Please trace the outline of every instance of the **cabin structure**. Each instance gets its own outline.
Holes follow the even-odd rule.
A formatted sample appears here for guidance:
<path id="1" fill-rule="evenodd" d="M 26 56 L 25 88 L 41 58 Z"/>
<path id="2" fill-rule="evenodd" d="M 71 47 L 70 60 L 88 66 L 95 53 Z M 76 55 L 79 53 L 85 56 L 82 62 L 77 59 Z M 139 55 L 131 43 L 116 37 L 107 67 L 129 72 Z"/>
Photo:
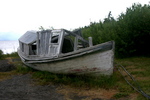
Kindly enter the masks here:
<path id="1" fill-rule="evenodd" d="M 61 30 L 52 30 L 34 31 L 27 31 L 24 35 L 19 38 L 19 43 L 20 51 L 24 56 L 37 57 L 35 56 L 48 57 L 58 57 L 59 54 L 72 52 L 80 49 L 83 48 L 90 46 L 92 46 L 92 40 L 90 37 L 88 41 L 82 38 L 82 35 L 80 30 L 72 31 L 73 32 L 63 29 L 59 29 Z"/>

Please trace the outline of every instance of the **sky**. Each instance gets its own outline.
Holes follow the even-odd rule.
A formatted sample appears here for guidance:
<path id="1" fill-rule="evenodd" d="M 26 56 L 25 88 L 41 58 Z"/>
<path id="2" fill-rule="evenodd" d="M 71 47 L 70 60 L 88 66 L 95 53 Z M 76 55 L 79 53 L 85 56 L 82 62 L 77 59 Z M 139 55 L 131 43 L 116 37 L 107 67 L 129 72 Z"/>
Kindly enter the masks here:
<path id="1" fill-rule="evenodd" d="M 139 3 L 143 5 L 145 4 L 149 4 L 150 0 L 0 0 L 0 40 L 16 40 L 27 31 L 30 30 L 39 30 L 39 27 L 42 26 L 45 28 L 49 28 L 53 27 L 55 29 L 59 29 L 63 28 L 68 30 L 72 30 L 76 28 L 87 26 L 92 22 L 99 22 L 99 20 L 102 20 L 107 17 L 108 14 L 110 10 L 111 12 L 113 17 L 117 18 L 122 12 L 125 12 L 127 7 L 131 7 L 133 3 Z"/>

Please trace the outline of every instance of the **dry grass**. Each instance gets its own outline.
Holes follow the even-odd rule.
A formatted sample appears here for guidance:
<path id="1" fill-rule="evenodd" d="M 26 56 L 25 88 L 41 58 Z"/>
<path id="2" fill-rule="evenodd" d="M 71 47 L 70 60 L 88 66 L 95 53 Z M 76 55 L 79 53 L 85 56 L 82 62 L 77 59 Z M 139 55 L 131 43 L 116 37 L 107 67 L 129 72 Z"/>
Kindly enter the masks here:
<path id="1" fill-rule="evenodd" d="M 3 81 L 11 78 L 11 76 L 16 74 L 16 72 L 15 71 L 11 71 L 9 72 L 0 72 L 0 81 Z"/>
<path id="2" fill-rule="evenodd" d="M 4 72 L 0 72 L 0 81 L 3 81 L 11 78 L 11 76 L 17 74 L 16 71 L 13 70 L 13 71 Z M 13 58 L 11 57 L 4 58 L 9 61 L 7 62 L 10 64 L 14 64 L 12 61 Z"/>
<path id="3" fill-rule="evenodd" d="M 75 95 L 79 97 L 84 97 L 83 100 L 91 100 L 95 98 L 100 99 L 108 99 L 113 98 L 114 94 L 118 93 L 118 91 L 114 89 L 110 89 L 108 90 L 101 88 L 87 88 L 71 87 L 68 85 L 64 85 L 62 86 L 58 88 L 57 87 L 57 92 L 63 94 L 67 100 L 72 100 L 73 97 L 72 96 L 73 94 L 75 98 Z"/>

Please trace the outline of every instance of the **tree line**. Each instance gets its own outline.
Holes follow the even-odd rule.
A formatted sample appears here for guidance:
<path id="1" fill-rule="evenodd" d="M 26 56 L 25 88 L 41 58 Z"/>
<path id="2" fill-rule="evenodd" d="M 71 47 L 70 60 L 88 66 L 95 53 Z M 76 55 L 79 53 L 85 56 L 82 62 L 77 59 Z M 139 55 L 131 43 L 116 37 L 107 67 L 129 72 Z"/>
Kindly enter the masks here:
<path id="1" fill-rule="evenodd" d="M 83 36 L 86 38 L 90 36 L 93 37 L 93 44 L 97 44 L 112 40 L 114 40 L 116 45 L 115 46 L 115 51 L 116 57 L 122 57 L 141 56 L 150 56 L 150 5 L 148 4 L 143 5 L 143 6 L 140 4 L 133 4 L 131 7 L 127 8 L 125 13 L 121 13 L 118 18 L 114 19 L 110 11 L 108 15 L 104 20 L 104 21 L 95 22 L 91 22 L 89 26 L 86 26 L 81 28 Z"/>

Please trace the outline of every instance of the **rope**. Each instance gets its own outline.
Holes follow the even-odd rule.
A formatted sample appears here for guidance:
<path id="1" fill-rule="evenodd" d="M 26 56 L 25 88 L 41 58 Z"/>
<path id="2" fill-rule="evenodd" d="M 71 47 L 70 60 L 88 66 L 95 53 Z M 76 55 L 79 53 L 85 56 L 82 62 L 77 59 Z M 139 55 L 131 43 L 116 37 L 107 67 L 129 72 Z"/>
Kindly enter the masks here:
<path id="1" fill-rule="evenodd" d="M 124 78 L 127 83 L 135 90 L 141 94 L 148 99 L 150 99 L 150 96 L 143 91 L 134 78 L 125 68 L 125 67 L 120 64 L 119 64 L 115 62 L 115 63 L 117 66 L 116 67 L 121 74 Z M 121 69 L 125 72 L 126 72 L 129 77 L 130 75 L 130 77 L 135 84 L 137 86 L 135 86 L 128 81 L 126 77 L 125 79 L 125 77 L 121 71 Z"/>

